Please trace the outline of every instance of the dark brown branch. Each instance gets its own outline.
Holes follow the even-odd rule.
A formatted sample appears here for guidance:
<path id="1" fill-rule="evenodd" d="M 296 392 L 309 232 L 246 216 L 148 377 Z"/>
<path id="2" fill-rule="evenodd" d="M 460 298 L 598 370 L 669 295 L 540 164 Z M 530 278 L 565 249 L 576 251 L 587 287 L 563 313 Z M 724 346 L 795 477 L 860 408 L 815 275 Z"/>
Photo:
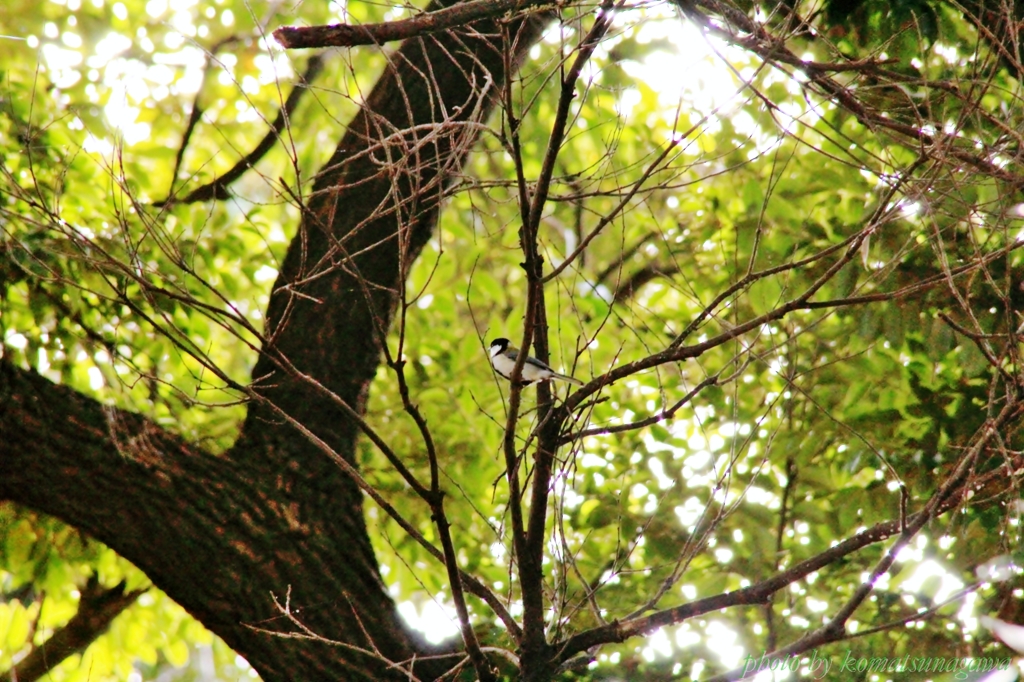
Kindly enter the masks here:
<path id="1" fill-rule="evenodd" d="M 746 588 L 701 599 L 628 621 L 611 623 L 570 637 L 560 648 L 560 657 L 565 660 L 578 653 L 597 645 L 624 641 L 631 637 L 639 635 L 707 613 L 734 606 L 765 604 L 772 594 L 818 570 L 860 549 L 888 538 L 900 531 L 899 521 L 890 521 L 875 526 L 830 548 L 824 552 L 766 580 Z"/>
<path id="2" fill-rule="evenodd" d="M 457 568 L 457 564 L 449 561 L 449 555 L 439 550 L 427 540 L 425 536 L 360 475 L 359 471 L 314 434 L 275 406 L 271 405 L 281 418 L 290 423 L 311 443 L 315 445 L 326 456 L 337 464 L 361 490 L 393 520 L 416 542 L 434 558 L 457 572 L 460 582 L 452 586 L 465 589 L 485 602 L 503 622 L 512 637 L 518 641 L 521 634 L 519 626 L 495 594 L 475 577 Z M 326 394 L 325 399 L 336 404 L 341 403 L 340 398 L 326 390 L 310 377 L 303 377 L 307 382 Z M 373 430 L 366 426 L 364 431 L 378 447 L 384 447 L 393 458 L 394 454 Z M 427 490 L 423 496 L 432 508 L 443 499 L 439 491 L 436 495 Z M 265 400 L 253 391 L 252 400 Z M 295 373 L 294 367 L 288 367 L 289 372 Z M 362 420 L 355 415 L 352 419 Z"/>
<path id="3" fill-rule="evenodd" d="M 382 45 L 389 42 L 427 35 L 464 25 L 484 18 L 495 18 L 508 13 L 516 13 L 528 9 L 554 4 L 553 0 L 473 0 L 456 5 L 422 13 L 407 19 L 362 25 L 340 24 L 306 27 L 281 27 L 273 32 L 274 37 L 285 49 L 336 47 L 351 47 L 365 45 Z"/>
<path id="4" fill-rule="evenodd" d="M 721 345 L 767 323 L 784 317 L 797 310 L 807 309 L 810 304 L 809 299 L 855 257 L 860 239 L 853 242 L 842 257 L 832 265 L 799 296 L 758 317 L 736 326 L 704 342 L 690 346 L 678 347 L 672 345 L 664 351 L 613 369 L 596 378 L 571 395 L 563 406 L 564 410 L 572 410 L 585 399 L 603 387 L 643 369 L 647 369 L 671 362 L 697 357 L 710 349 Z"/>
<path id="5" fill-rule="evenodd" d="M 433 519 L 438 531 L 444 554 L 444 561 L 457 613 L 464 644 L 479 680 L 483 682 L 493 682 L 497 680 L 496 671 L 487 659 L 482 650 L 470 619 L 463 589 L 463 583 L 457 563 L 456 549 L 453 542 L 449 524 L 443 510 L 443 498 L 439 498 L 436 505 L 432 505 Z"/>
<path id="6" fill-rule="evenodd" d="M 876 564 L 869 575 L 846 602 L 828 622 L 785 647 L 769 653 L 771 657 L 784 658 L 798 655 L 819 646 L 844 639 L 848 636 L 846 630 L 846 623 L 873 590 L 878 578 L 887 573 L 895 562 L 898 554 L 926 524 L 940 514 L 961 503 L 965 489 L 964 483 L 990 440 L 997 437 L 1001 430 L 1020 416 L 1021 407 L 1011 400 L 996 417 L 985 422 L 976 432 L 971 446 L 960 459 L 956 467 L 932 496 L 922 510 L 904 520 L 889 522 L 897 525 L 898 532 L 892 534 L 900 536 Z M 712 679 L 716 682 L 730 682 L 747 677 L 748 671 L 737 669 Z M 979 484 L 970 485 L 971 490 L 981 489 Z"/>
<path id="7" fill-rule="evenodd" d="M 414 420 L 423 441 L 430 467 L 430 482 L 427 500 L 431 510 L 431 517 L 437 530 L 443 553 L 443 560 L 451 588 L 464 644 L 479 679 L 483 682 L 495 681 L 495 672 L 483 652 L 471 622 L 465 596 L 462 573 L 458 566 L 458 559 L 451 533 L 451 525 L 444 509 L 444 494 L 440 488 L 438 456 L 432 435 L 426 421 L 417 405 L 412 402 L 404 370 L 406 362 L 401 359 L 403 352 L 408 301 L 404 298 L 401 302 L 400 337 L 397 358 L 391 355 L 387 342 L 381 344 L 388 364 L 395 372 L 399 385 L 399 393 L 405 410 Z"/>
<path id="8" fill-rule="evenodd" d="M 509 488 L 508 508 L 513 530 L 512 537 L 513 550 L 517 561 L 528 554 L 522 504 L 522 498 L 519 474 L 519 458 L 515 446 L 515 426 L 518 415 L 522 388 L 521 373 L 533 334 L 535 288 L 529 287 L 527 293 L 523 346 L 510 375 L 510 394 L 503 435 L 502 450 L 505 463 L 505 475 Z M 516 176 L 521 222 L 523 229 L 528 225 L 529 205 L 529 195 L 522 158 L 519 130 L 519 121 L 515 111 L 512 82 L 509 78 L 504 84 L 501 94 L 502 111 L 506 119 L 508 144 L 511 150 Z M 501 34 L 503 43 L 506 47 L 512 43 L 513 38 L 504 27 Z M 509 50 L 505 47 L 506 70 L 508 70 Z M 522 640 L 522 631 L 518 640 Z"/>
<path id="9" fill-rule="evenodd" d="M 731 592 L 723 593 L 626 621 L 618 621 L 574 635 L 557 646 L 561 662 L 594 646 L 618 642 L 707 613 L 734 606 L 765 604 L 772 595 L 791 584 L 844 558 L 865 547 L 905 533 L 912 527 L 915 533 L 930 520 L 957 507 L 992 480 L 999 480 L 1005 477 L 1005 470 L 992 471 L 964 484 L 963 475 L 970 471 L 967 467 L 951 474 L 943 488 L 932 497 L 922 510 L 908 517 L 905 524 L 899 519 L 877 524 L 788 569 L 752 586 Z M 1019 417 L 1018 407 L 1011 407 L 983 427 L 971 451 L 962 458 L 961 463 L 972 461 L 996 431 Z M 784 649 L 772 654 L 782 656 L 794 653 Z M 1021 463 L 1018 456 L 1017 467 Z"/>
<path id="10" fill-rule="evenodd" d="M 660 169 L 661 164 L 679 145 L 686 138 L 706 120 L 702 118 L 700 122 L 691 127 L 691 129 L 680 135 L 674 137 L 654 160 L 645 170 L 643 174 L 623 196 L 614 209 L 599 220 L 597 225 L 584 237 L 580 240 L 576 247 L 563 261 L 545 276 L 545 282 L 552 280 L 579 257 L 596 237 L 617 217 L 621 214 L 653 174 Z"/>
<path id="11" fill-rule="evenodd" d="M 193 190 L 183 198 L 175 198 L 173 192 L 165 199 L 153 205 L 158 208 L 171 204 L 187 204 L 211 200 L 223 200 L 231 197 L 227 188 L 266 155 L 278 141 L 289 120 L 312 82 L 323 69 L 324 57 L 320 55 L 315 55 L 309 59 L 305 71 L 294 86 L 267 133 L 255 148 L 225 173 L 212 181 Z M 179 153 L 179 158 L 185 147 L 192 129 L 198 119 L 196 112 L 202 112 L 196 104 L 193 108 L 193 114 L 189 122 Z M 172 184 L 177 178 L 177 172 L 172 178 Z"/>
<path id="12" fill-rule="evenodd" d="M 690 402 L 698 393 L 709 386 L 718 385 L 721 371 L 703 380 L 681 398 L 668 408 L 647 418 L 628 423 L 602 427 L 594 427 L 582 430 L 566 435 L 560 439 L 559 444 L 563 445 L 585 437 L 612 434 L 643 428 L 672 418 L 679 409 Z"/>
<path id="13" fill-rule="evenodd" d="M 1021 60 L 1020 46 L 1024 37 L 1024 24 L 1020 21 L 1024 13 L 1024 8 L 1019 2 L 1007 3 L 1000 0 L 946 0 L 946 4 L 962 15 L 978 32 L 979 36 L 995 50 L 1001 63 L 1019 80 L 1024 72 L 1024 65 Z"/>
<path id="14" fill-rule="evenodd" d="M 622 303 L 631 299 L 640 288 L 659 277 L 671 276 L 679 271 L 679 266 L 675 264 L 667 266 L 660 266 L 653 264 L 648 264 L 631 274 L 629 278 L 617 287 L 613 295 L 613 303 Z"/>
<path id="15" fill-rule="evenodd" d="M 947 312 L 940 311 L 937 316 L 955 331 L 974 341 L 979 342 L 991 339 L 1009 338 L 1009 335 L 1004 333 L 986 334 L 972 332 L 953 320 Z"/>
<path id="16" fill-rule="evenodd" d="M 200 103 L 205 91 L 207 79 L 213 62 L 213 56 L 221 49 L 242 40 L 237 34 L 219 41 L 206 52 L 203 69 L 203 76 L 199 87 L 193 99 L 188 121 L 182 135 L 182 139 L 176 152 L 175 159 L 170 181 L 169 196 L 173 196 L 174 187 L 183 162 L 184 156 L 192 136 L 201 118 L 204 109 Z M 167 200 L 155 205 L 159 207 L 164 205 Z"/>
<path id="17" fill-rule="evenodd" d="M 546 520 L 553 464 L 557 450 L 560 420 L 554 419 L 551 389 L 547 383 L 540 383 L 537 393 L 537 411 L 540 424 L 535 456 L 524 551 L 518 556 L 523 604 L 522 680 L 531 682 L 549 679 L 553 669 L 545 632 L 544 576 L 543 557 L 546 544 Z M 577 82 L 584 67 L 611 26 L 614 10 L 624 1 L 604 0 L 591 28 L 580 43 L 574 60 L 562 79 L 560 95 L 544 159 L 525 221 L 520 231 L 520 244 L 524 253 L 528 287 L 528 303 L 524 328 L 524 346 L 511 376 L 514 380 L 521 369 L 531 338 L 535 345 L 537 358 L 542 362 L 548 362 L 548 331 L 543 287 L 544 281 L 543 262 L 538 245 L 541 217 L 547 200 L 556 163 L 566 132 L 571 105 L 576 95 Z M 506 449 L 515 426 L 512 413 L 506 428 Z"/>
<path id="18" fill-rule="evenodd" d="M 780 570 L 781 566 L 780 559 L 783 555 L 786 529 L 789 522 L 790 505 L 795 492 L 798 470 L 795 458 L 791 455 L 786 460 L 786 479 L 780 504 L 779 517 L 776 529 L 776 538 L 775 559 L 771 564 L 774 571 Z M 767 626 L 766 647 L 771 650 L 775 648 L 778 634 L 775 624 L 774 600 L 770 598 L 765 606 L 765 619 Z"/>
<path id="19" fill-rule="evenodd" d="M 124 582 L 108 589 L 100 585 L 95 574 L 81 591 L 77 612 L 66 624 L 58 629 L 43 643 L 36 647 L 22 660 L 0 676 L 0 682 L 34 682 L 50 672 L 69 656 L 82 652 L 97 638 L 105 632 L 113 620 L 135 602 L 147 589 L 139 589 L 126 592 Z"/>

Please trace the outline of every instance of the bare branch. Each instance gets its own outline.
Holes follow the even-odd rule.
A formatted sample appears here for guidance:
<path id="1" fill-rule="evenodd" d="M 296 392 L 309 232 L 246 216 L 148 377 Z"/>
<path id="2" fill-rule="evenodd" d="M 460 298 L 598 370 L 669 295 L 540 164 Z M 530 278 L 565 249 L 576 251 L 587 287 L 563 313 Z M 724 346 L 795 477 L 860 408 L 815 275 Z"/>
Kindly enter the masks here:
<path id="1" fill-rule="evenodd" d="M 124 581 L 111 588 L 101 586 L 97 577 L 93 575 L 81 590 L 77 612 L 65 625 L 59 628 L 43 643 L 37 646 L 24 658 L 5 673 L 0 674 L 0 682 L 32 682 L 45 676 L 70 656 L 81 652 L 107 630 L 113 620 L 133 604 L 148 589 L 126 590 Z"/>
<path id="2" fill-rule="evenodd" d="M 312 82 L 323 69 L 324 57 L 320 55 L 314 55 L 309 60 L 305 71 L 294 86 L 267 133 L 259 143 L 230 169 L 212 181 L 192 190 L 182 198 L 174 197 L 173 189 L 167 198 L 154 204 L 158 208 L 174 204 L 187 204 L 212 200 L 221 200 L 229 198 L 230 194 L 227 188 L 266 155 L 278 141 L 289 120 Z M 193 111 L 179 153 L 179 163 L 192 129 L 198 120 L 197 112 L 201 113 L 197 102 L 193 107 Z M 177 172 L 172 177 L 172 182 L 177 179 Z"/>

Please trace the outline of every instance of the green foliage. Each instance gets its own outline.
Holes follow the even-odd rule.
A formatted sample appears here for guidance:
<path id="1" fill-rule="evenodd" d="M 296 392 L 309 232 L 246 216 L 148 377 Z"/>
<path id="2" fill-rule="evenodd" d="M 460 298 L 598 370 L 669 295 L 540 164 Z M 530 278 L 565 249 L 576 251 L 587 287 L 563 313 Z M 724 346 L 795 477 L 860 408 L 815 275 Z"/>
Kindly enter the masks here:
<path id="1" fill-rule="evenodd" d="M 861 36 L 862 42 L 870 42 L 882 36 L 892 36 L 912 26 L 916 29 L 919 37 L 929 42 L 933 41 L 939 36 L 938 22 L 938 4 L 922 0 L 898 0 L 894 2 L 872 2 L 868 0 L 833 0 L 826 4 L 826 18 L 829 23 L 837 26 L 846 25 L 856 30 Z"/>
<path id="2" fill-rule="evenodd" d="M 0 606 L 0 635 L 0 667 L 7 668 L 21 657 L 30 641 L 40 645 L 76 614 L 81 589 L 91 575 L 99 575 L 108 588 L 124 580 L 127 590 L 145 588 L 149 583 L 139 571 L 111 551 L 64 524 L 5 503 L 0 506 L 0 565 L 5 567 L 0 583 L 4 599 Z M 51 673 L 51 680 L 128 680 L 134 669 L 155 677 L 169 666 L 187 666 L 191 655 L 214 663 L 222 680 L 248 680 L 249 666 L 237 660 L 235 654 L 159 591 L 150 589 L 83 654 L 68 657 Z M 185 680 L 200 679 L 201 668 L 195 664 L 180 671 L 175 679 Z"/>

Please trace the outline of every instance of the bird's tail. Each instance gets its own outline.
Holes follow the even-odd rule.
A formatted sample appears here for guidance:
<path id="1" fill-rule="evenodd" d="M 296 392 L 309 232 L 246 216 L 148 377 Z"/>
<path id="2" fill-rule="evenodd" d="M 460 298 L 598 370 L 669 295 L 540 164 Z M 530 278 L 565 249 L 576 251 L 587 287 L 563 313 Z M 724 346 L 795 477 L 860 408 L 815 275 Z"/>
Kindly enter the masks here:
<path id="1" fill-rule="evenodd" d="M 585 383 L 573 377 L 556 373 L 553 373 L 552 376 L 553 379 L 564 381 L 573 385 L 581 386 Z"/>

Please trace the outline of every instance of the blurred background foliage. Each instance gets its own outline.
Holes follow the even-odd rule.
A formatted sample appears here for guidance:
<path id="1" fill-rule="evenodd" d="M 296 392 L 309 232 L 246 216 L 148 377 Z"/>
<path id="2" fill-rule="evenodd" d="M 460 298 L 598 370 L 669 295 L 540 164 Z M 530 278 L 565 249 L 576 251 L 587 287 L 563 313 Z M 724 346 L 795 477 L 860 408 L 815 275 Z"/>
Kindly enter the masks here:
<path id="1" fill-rule="evenodd" d="M 220 202 L 156 205 L 226 173 L 265 133 L 310 55 L 282 53 L 266 36 L 276 26 L 407 17 L 414 8 L 374 4 L 135 0 L 11 1 L 0 9 L 0 227 L 0 324 L 5 358 L 107 402 L 146 414 L 216 453 L 232 444 L 245 405 L 181 348 L 197 349 L 237 382 L 248 382 L 270 286 L 300 214 L 296 205 L 383 66 L 387 49 L 361 48 L 331 52 L 276 145 Z M 661 423 L 621 433 L 588 435 L 560 453 L 548 565 L 553 630 L 571 631 L 628 615 L 654 598 L 661 607 L 754 584 L 869 526 L 899 517 L 902 489 L 914 506 L 928 496 L 995 405 L 999 372 L 1018 373 L 1015 344 L 993 338 L 997 365 L 939 314 L 981 334 L 1008 334 L 1022 322 L 1022 256 L 1011 250 L 958 283 L 964 308 L 944 284 L 903 296 L 793 313 L 690 360 L 643 373 L 608 387 L 577 423 L 579 430 L 613 426 L 656 415 L 711 375 L 723 378 Z M 1022 228 L 1020 189 L 931 149 L 923 151 L 868 126 L 837 105 L 808 93 L 804 74 L 774 68 L 679 19 L 668 4 L 646 3 L 622 11 L 580 84 L 541 236 L 546 264 L 558 266 L 650 169 L 658 166 L 627 207 L 547 289 L 553 365 L 583 380 L 662 349 L 743 275 L 804 260 L 864 229 L 895 179 L 923 155 L 927 160 L 904 182 L 864 252 L 815 295 L 821 301 L 898 291 L 1013 244 Z M 518 242 L 519 209 L 503 116 L 496 116 L 450 193 L 437 233 L 408 278 L 402 340 L 412 391 L 440 448 L 456 541 L 464 567 L 514 600 L 500 451 L 506 387 L 492 375 L 483 350 L 493 336 L 521 337 L 525 282 Z M 791 37 L 790 47 L 812 61 L 878 57 L 903 81 L 871 72 L 836 75 L 889 116 L 967 139 L 1005 169 L 1019 160 L 1020 82 L 950 4 L 915 1 L 787 3 L 812 22 Z M 908 622 L 833 646 L 826 655 L 1011 655 L 977 624 L 981 613 L 1021 622 L 1024 581 L 1018 569 L 998 583 L 978 577 L 977 568 L 1001 557 L 1022 565 L 1019 481 L 1012 480 L 981 503 L 944 517 L 920 536 L 855 617 L 854 631 Z M 677 679 L 735 667 L 818 626 L 858 587 L 883 547 L 876 545 L 779 593 L 770 605 L 731 609 L 603 650 L 588 679 Z M 105 548 L 62 523 L 4 503 L 0 508 L 0 669 L 6 669 L 73 615 L 81 589 L 93 574 L 106 586 L 148 587 L 145 576 Z M 50 675 L 53 680 L 234 680 L 255 676 L 245 663 L 153 587 L 81 656 L 72 656 Z M 438 638 L 456 634 L 445 573 L 385 515 L 366 507 L 385 578 L 405 615 Z M 515 94 L 526 177 L 538 175 L 557 99 L 559 58 L 577 42 L 583 9 L 566 8 L 523 68 Z M 817 281 L 831 260 L 782 270 L 734 292 L 683 340 L 695 344 L 776 307 Z M 414 423 L 403 414 L 393 375 L 383 366 L 371 394 L 368 419 L 425 479 L 427 461 Z M 430 539 L 435 530 L 414 496 L 368 443 L 359 448 L 363 472 Z M 740 3 L 741 9 L 777 28 L 787 20 L 782 4 Z M 194 110 L 200 116 L 174 176 L 183 135 Z M 979 474 L 1006 464 L 995 453 L 978 463 Z M 1006 449 L 1021 450 L 1016 430 L 1003 434 Z M 475 603 L 482 633 L 493 625 Z M 682 576 L 666 595 L 660 587 L 672 575 Z"/>

